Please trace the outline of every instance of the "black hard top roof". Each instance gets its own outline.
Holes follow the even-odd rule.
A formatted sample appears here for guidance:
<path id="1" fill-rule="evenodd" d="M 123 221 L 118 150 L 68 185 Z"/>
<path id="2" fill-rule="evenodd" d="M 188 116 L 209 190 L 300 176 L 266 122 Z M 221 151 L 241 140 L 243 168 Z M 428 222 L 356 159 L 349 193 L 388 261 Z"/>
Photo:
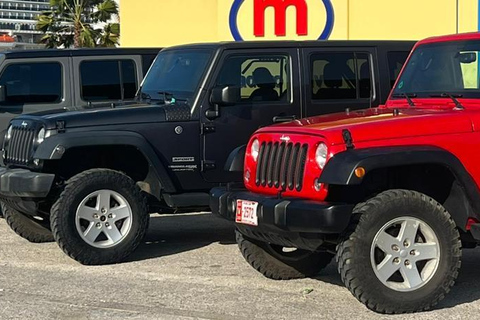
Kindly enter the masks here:
<path id="1" fill-rule="evenodd" d="M 7 59 L 30 58 L 59 57 L 82 56 L 117 55 L 127 55 L 150 54 L 157 54 L 162 48 L 90 48 L 86 49 L 82 48 L 83 49 L 49 49 L 29 50 L 25 50 L 5 51 L 0 53 L 5 55 Z"/>
<path id="2" fill-rule="evenodd" d="M 412 47 L 417 41 L 406 41 L 377 40 L 318 40 L 316 41 L 251 41 L 204 43 L 180 45 L 167 48 L 165 50 L 185 48 L 210 49 L 251 49 L 274 48 L 297 48 L 320 47 L 377 47 L 381 46 L 388 47 L 396 46 L 403 47 Z"/>

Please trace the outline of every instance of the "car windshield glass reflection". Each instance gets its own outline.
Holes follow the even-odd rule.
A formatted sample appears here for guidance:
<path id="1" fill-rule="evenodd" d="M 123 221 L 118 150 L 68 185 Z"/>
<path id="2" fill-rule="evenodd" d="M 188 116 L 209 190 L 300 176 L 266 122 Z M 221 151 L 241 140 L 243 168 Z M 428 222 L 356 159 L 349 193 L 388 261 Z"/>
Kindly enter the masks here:
<path id="1" fill-rule="evenodd" d="M 211 55 L 211 50 L 168 50 L 160 53 L 151 68 L 143 84 L 140 99 L 149 99 L 163 103 L 172 104 L 179 102 L 183 102 L 190 105 L 194 97 Z"/>
<path id="2" fill-rule="evenodd" d="M 415 50 L 395 88 L 394 93 L 395 98 L 404 98 L 406 94 L 410 97 L 428 98 L 431 97 L 455 97 L 480 98 L 479 67 L 480 41 L 477 40 L 473 41 L 462 41 L 443 43 L 424 44 Z"/>

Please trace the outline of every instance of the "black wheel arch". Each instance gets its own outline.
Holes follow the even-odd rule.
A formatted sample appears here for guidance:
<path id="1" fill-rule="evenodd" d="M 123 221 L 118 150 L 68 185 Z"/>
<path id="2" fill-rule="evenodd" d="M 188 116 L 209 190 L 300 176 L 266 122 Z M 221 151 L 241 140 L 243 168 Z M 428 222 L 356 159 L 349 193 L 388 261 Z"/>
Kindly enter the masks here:
<path id="1" fill-rule="evenodd" d="M 83 147 L 113 146 L 117 145 L 126 146 L 130 146 L 138 149 L 148 162 L 149 166 L 149 171 L 153 173 L 153 176 L 149 173 L 148 179 L 152 180 L 157 179 L 163 192 L 174 193 L 176 190 L 175 186 L 162 162 L 152 147 L 143 136 L 135 132 L 115 131 L 91 131 L 89 132 L 80 132 L 60 133 L 50 137 L 38 146 L 34 154 L 34 159 L 47 160 L 59 160 L 70 150 L 74 148 Z"/>
<path id="2" fill-rule="evenodd" d="M 370 172 L 380 169 L 385 169 L 405 166 L 426 165 L 437 165 L 448 169 L 453 176 L 455 180 L 452 185 L 449 196 L 443 204 L 451 214 L 457 225 L 460 229 L 465 230 L 469 216 L 479 219 L 475 212 L 480 212 L 480 192 L 474 180 L 457 157 L 449 151 L 438 147 L 430 146 L 395 146 L 393 147 L 380 147 L 360 149 L 352 149 L 337 154 L 328 161 L 320 177 L 320 182 L 330 185 L 351 186 L 357 186 L 361 185 Z M 363 167 L 366 173 L 365 176 L 360 178 L 355 175 L 355 169 Z"/>
<path id="3" fill-rule="evenodd" d="M 242 145 L 234 149 L 230 154 L 225 164 L 224 170 L 230 172 L 243 172 L 244 170 L 244 162 L 246 151 L 246 145 Z"/>

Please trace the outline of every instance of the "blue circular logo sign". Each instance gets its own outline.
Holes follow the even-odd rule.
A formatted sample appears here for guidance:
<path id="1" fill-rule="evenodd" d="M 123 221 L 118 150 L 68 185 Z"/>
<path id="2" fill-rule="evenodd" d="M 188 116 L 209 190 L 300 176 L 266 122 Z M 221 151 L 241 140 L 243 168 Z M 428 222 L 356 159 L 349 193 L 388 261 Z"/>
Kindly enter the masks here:
<path id="1" fill-rule="evenodd" d="M 255 1 L 254 6 L 254 27 L 256 36 L 263 36 L 264 28 L 264 12 L 267 7 L 274 7 L 275 10 L 283 10 L 283 20 L 277 21 L 278 16 L 282 17 L 281 15 L 276 15 L 275 27 L 277 36 L 284 36 L 286 9 L 290 6 L 295 6 L 297 11 L 297 33 L 300 35 L 306 35 L 308 9 L 306 4 L 306 0 L 252 0 Z M 330 0 L 321 0 L 325 7 L 326 11 L 326 19 L 325 26 L 317 40 L 328 40 L 333 30 L 335 17 L 333 6 Z M 244 41 L 238 29 L 237 20 L 240 9 L 245 0 L 234 0 L 229 16 L 229 22 L 231 33 L 235 41 Z M 304 17 L 304 19 L 300 19 L 300 17 Z"/>

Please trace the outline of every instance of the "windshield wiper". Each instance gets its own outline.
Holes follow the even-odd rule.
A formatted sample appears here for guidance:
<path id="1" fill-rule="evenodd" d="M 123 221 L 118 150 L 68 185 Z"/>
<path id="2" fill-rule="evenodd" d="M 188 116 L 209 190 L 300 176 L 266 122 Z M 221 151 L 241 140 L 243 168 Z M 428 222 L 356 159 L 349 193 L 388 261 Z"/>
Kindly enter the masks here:
<path id="1" fill-rule="evenodd" d="M 398 94 L 393 94 L 392 97 L 397 98 L 405 98 L 407 101 L 410 107 L 415 107 L 415 105 L 412 100 L 411 98 L 416 98 L 417 96 L 417 94 L 413 93 L 396 93 Z"/>
<path id="2" fill-rule="evenodd" d="M 150 95 L 141 91 L 141 87 L 140 89 L 140 94 L 138 95 L 137 96 L 138 101 L 143 102 L 145 102 L 150 103 L 152 99 Z"/>
<path id="3" fill-rule="evenodd" d="M 163 95 L 164 99 L 164 101 L 167 101 L 167 96 L 170 96 L 171 97 L 170 100 L 175 100 L 174 94 L 169 92 L 163 91 L 158 91 L 157 94 L 162 95 Z"/>
<path id="4" fill-rule="evenodd" d="M 188 105 L 188 99 L 184 99 L 175 97 L 174 94 L 164 91 L 158 91 L 157 94 L 162 95 L 163 95 L 163 101 L 166 105 L 168 101 L 168 104 L 175 104 L 176 101 L 182 101 L 187 103 Z M 167 96 L 170 96 L 170 99 L 167 99 Z"/>
<path id="5" fill-rule="evenodd" d="M 460 110 L 464 110 L 465 109 L 464 106 L 456 99 L 464 96 L 460 94 L 452 94 L 446 93 L 442 93 L 440 94 L 433 94 L 429 96 L 431 97 L 450 98 L 454 103 L 456 108 Z"/>

